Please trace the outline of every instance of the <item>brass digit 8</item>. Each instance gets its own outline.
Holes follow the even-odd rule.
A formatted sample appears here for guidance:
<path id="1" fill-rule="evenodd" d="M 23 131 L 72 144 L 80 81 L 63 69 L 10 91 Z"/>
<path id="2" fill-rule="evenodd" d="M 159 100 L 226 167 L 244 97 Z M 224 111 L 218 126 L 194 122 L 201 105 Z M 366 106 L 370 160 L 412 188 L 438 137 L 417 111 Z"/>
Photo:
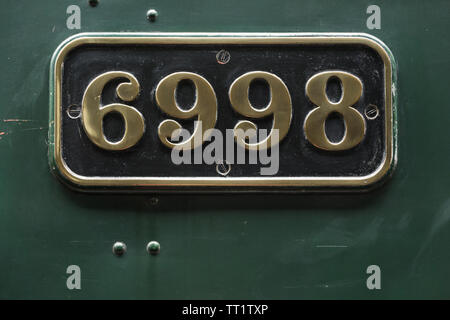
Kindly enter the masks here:
<path id="1" fill-rule="evenodd" d="M 304 124 L 304 130 L 306 138 L 316 147 L 328 151 L 335 151 L 346 150 L 354 147 L 362 141 L 365 135 L 366 126 L 364 118 L 356 109 L 352 107 L 360 98 L 362 94 L 362 83 L 357 77 L 349 73 L 341 71 L 327 71 L 316 74 L 307 81 L 306 88 L 306 94 L 309 98 L 317 107 L 310 112 L 305 119 Z M 342 115 L 345 126 L 345 132 L 344 136 L 340 142 L 336 143 L 331 142 L 328 138 L 325 131 L 325 121 L 332 112 L 337 112 Z M 339 78 L 342 84 L 342 96 L 340 101 L 336 103 L 330 101 L 327 96 L 326 91 L 327 82 L 333 76 Z"/>

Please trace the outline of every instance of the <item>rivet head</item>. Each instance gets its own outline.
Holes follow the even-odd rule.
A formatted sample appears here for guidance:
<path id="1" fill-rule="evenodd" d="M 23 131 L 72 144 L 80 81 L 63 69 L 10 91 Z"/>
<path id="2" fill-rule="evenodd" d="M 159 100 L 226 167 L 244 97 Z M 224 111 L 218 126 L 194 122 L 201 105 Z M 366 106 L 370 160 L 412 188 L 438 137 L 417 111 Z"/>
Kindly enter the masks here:
<path id="1" fill-rule="evenodd" d="M 113 254 L 117 256 L 121 256 L 126 253 L 127 248 L 125 243 L 121 242 L 115 242 L 113 245 L 112 250 Z"/>
<path id="2" fill-rule="evenodd" d="M 158 15 L 158 13 L 155 9 L 151 9 L 147 11 L 147 19 L 152 22 L 154 22 L 156 19 Z"/>
<path id="3" fill-rule="evenodd" d="M 93 7 L 95 7 L 99 4 L 99 0 L 89 0 L 89 5 Z"/>
<path id="4" fill-rule="evenodd" d="M 155 241 L 150 241 L 147 245 L 146 249 L 148 253 L 152 255 L 156 255 L 159 254 L 160 250 L 160 246 L 159 242 Z"/>

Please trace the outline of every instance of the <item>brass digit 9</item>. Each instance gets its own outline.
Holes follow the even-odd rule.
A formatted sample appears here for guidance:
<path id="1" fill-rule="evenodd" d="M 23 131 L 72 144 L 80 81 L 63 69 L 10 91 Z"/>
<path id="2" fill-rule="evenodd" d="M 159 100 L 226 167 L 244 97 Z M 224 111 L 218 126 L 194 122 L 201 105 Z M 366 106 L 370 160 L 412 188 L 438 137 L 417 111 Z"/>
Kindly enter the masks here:
<path id="1" fill-rule="evenodd" d="M 360 98 L 362 94 L 362 83 L 357 77 L 349 73 L 341 71 L 327 71 L 316 74 L 307 81 L 306 88 L 306 94 L 309 98 L 317 107 L 310 112 L 305 119 L 304 124 L 304 131 L 307 139 L 316 147 L 324 150 L 333 151 L 346 150 L 354 147 L 362 141 L 365 135 L 366 126 L 364 118 L 356 109 L 352 107 Z M 344 136 L 340 142 L 336 143 L 331 142 L 328 138 L 325 131 L 325 121 L 332 112 L 337 112 L 342 115 L 345 126 L 345 132 Z M 335 77 L 339 78 L 342 84 L 342 96 L 340 101 L 336 103 L 330 101 L 327 96 L 326 91 L 327 82 L 331 77 Z"/>
<path id="2" fill-rule="evenodd" d="M 123 150 L 131 147 L 137 143 L 141 138 L 144 132 L 145 128 L 144 118 L 138 110 L 131 106 L 119 103 L 114 103 L 104 106 L 100 106 L 102 92 L 104 87 L 109 81 L 119 78 L 124 78 L 128 79 L 129 83 L 123 83 L 119 84 L 116 90 L 118 97 L 125 101 L 131 101 L 135 99 L 139 93 L 139 84 L 136 78 L 130 73 L 117 71 L 103 73 L 95 78 L 88 86 L 84 94 L 82 102 L 82 123 L 84 130 L 91 141 L 99 147 L 108 150 Z M 125 131 L 121 140 L 116 142 L 111 142 L 104 136 L 103 129 L 103 119 L 106 114 L 111 112 L 118 112 L 122 117 L 125 124 Z"/>
<path id="3" fill-rule="evenodd" d="M 232 107 L 237 112 L 247 117 L 254 118 L 261 118 L 273 115 L 273 119 L 272 130 L 265 140 L 255 143 L 246 143 L 245 138 L 238 134 L 238 129 L 245 131 L 251 129 L 256 132 L 257 127 L 253 122 L 245 120 L 239 121 L 235 126 L 234 130 L 237 143 L 250 150 L 255 150 L 268 148 L 272 145 L 279 143 L 286 135 L 289 129 L 292 117 L 292 104 L 290 94 L 287 87 L 281 79 L 272 73 L 260 71 L 255 71 L 246 73 L 235 80 L 232 84 L 229 91 L 229 96 Z M 266 80 L 270 88 L 270 102 L 264 109 L 255 109 L 251 104 L 248 97 L 248 92 L 250 84 L 254 79 L 261 79 Z M 272 141 L 272 133 L 274 129 L 279 130 L 278 141 Z"/>
<path id="4" fill-rule="evenodd" d="M 217 118 L 217 102 L 215 93 L 212 87 L 208 81 L 200 75 L 189 72 L 177 72 L 169 75 L 161 80 L 157 86 L 155 95 L 157 104 L 164 112 L 171 116 L 181 119 L 189 119 L 198 116 L 193 133 L 190 138 L 183 142 L 173 144 L 170 140 L 174 131 L 183 128 L 176 120 L 165 120 L 161 122 L 158 128 L 158 135 L 162 143 L 170 148 L 177 147 L 187 149 L 194 149 L 203 143 L 203 138 L 208 138 L 203 134 L 209 129 L 214 128 Z M 196 98 L 193 106 L 188 110 L 181 109 L 176 100 L 175 93 L 178 83 L 182 80 L 190 80 L 194 83 L 196 91 Z"/>

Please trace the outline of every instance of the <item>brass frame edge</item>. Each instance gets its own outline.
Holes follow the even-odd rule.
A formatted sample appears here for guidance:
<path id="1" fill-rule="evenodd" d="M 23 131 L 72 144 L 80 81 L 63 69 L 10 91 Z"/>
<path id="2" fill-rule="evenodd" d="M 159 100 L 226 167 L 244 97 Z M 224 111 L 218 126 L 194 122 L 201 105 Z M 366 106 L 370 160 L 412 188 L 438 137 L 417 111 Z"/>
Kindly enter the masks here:
<path id="1" fill-rule="evenodd" d="M 395 61 L 391 52 L 380 40 L 370 35 L 357 33 L 82 33 L 66 39 L 55 51 L 50 68 L 50 92 L 49 161 L 52 170 L 69 183 L 82 188 L 90 187 L 103 188 L 142 188 L 150 191 L 168 187 L 230 187 L 241 188 L 245 187 L 268 188 L 353 188 L 362 187 L 367 188 L 379 183 L 393 172 L 397 162 L 396 117 L 395 95 L 392 94 L 392 86 L 396 84 L 396 74 L 393 68 Z M 69 52 L 77 46 L 90 43 L 111 44 L 205 44 L 209 43 L 244 44 L 312 44 L 320 43 L 359 44 L 366 45 L 376 51 L 384 61 L 385 75 L 385 136 L 386 150 L 382 164 L 375 171 L 368 175 L 359 177 L 257 177 L 250 178 L 234 177 L 87 177 L 76 174 L 66 164 L 62 157 L 60 99 L 61 101 L 61 77 L 64 59 Z"/>

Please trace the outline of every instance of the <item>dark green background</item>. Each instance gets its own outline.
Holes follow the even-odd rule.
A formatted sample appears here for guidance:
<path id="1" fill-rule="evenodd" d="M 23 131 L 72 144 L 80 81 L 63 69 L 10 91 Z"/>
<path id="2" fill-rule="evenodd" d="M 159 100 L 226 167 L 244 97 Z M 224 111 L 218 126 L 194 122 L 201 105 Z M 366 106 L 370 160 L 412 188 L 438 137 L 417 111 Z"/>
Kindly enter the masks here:
<path id="1" fill-rule="evenodd" d="M 0 298 L 208 298 L 295 299 L 306 298 L 450 298 L 450 185 L 449 181 L 450 151 L 448 122 L 450 115 L 448 82 L 449 62 L 449 1 L 443 1 L 253 1 L 142 1 L 104 0 L 94 9 L 86 1 L 8 1 L 1 2 L 0 15 L 0 275 Z M 366 32 L 377 36 L 390 47 L 398 64 L 399 163 L 391 182 L 368 194 L 334 195 L 96 195 L 71 192 L 50 174 L 47 157 L 49 94 L 48 80 L 51 55 L 61 41 L 78 32 L 116 32 L 120 31 L 223 32 Z M 82 289 L 70 291 L 66 287 L 66 267 L 72 264 L 80 265 L 82 272 Z M 381 266 L 381 290 L 370 291 L 366 287 L 366 267 L 372 264 Z M 81 30 L 68 30 L 66 9 L 71 3 L 81 6 Z M 381 6 L 381 30 L 368 30 L 366 9 L 371 3 Z M 129 251 L 121 258 L 114 257 L 110 248 L 117 239 L 126 242 Z M 149 256 L 144 248 L 150 239 L 160 241 L 162 248 L 159 256 Z M 146 10 L 156 8 L 160 12 L 156 23 L 146 21 Z"/>

